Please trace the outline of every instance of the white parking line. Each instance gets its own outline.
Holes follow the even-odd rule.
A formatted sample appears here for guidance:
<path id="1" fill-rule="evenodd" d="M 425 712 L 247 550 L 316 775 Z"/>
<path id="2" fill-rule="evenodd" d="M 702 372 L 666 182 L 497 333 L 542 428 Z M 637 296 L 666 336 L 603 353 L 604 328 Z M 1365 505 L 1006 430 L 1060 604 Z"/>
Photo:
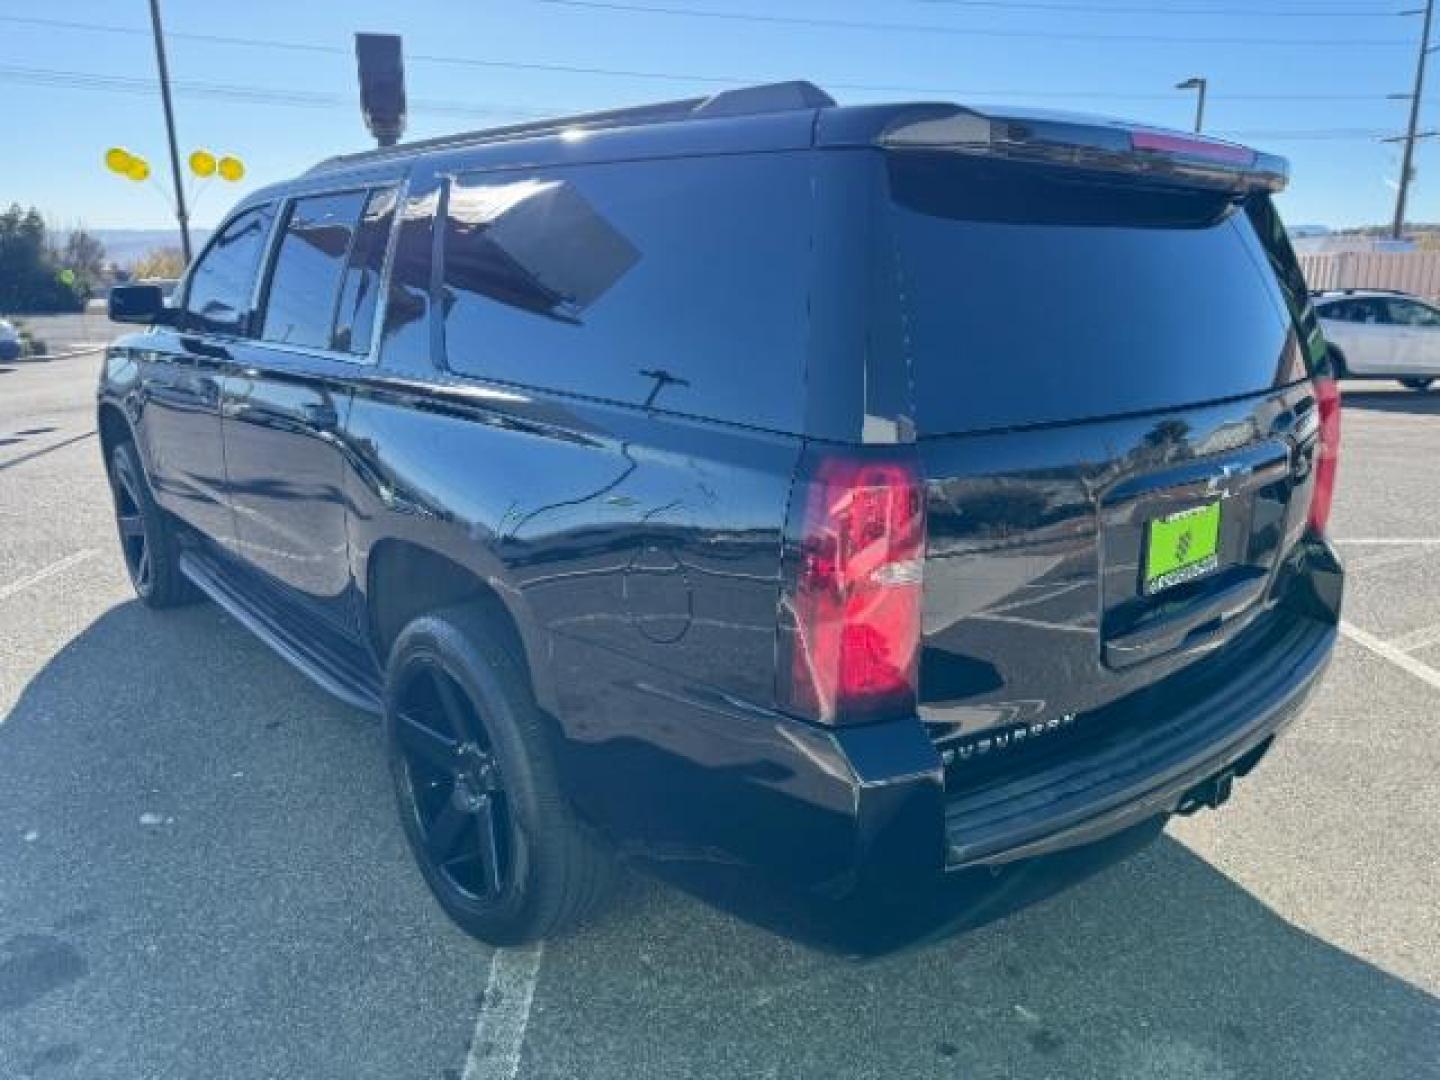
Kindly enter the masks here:
<path id="1" fill-rule="evenodd" d="M 1363 647 L 1393 664 L 1436 689 L 1440 691 L 1440 672 L 1430 667 L 1393 645 L 1348 622 L 1341 620 L 1340 629 L 1343 634 Z"/>
<path id="2" fill-rule="evenodd" d="M 514 1080 L 517 1074 L 543 953 L 543 942 L 517 949 L 500 949 L 494 953 L 484 998 L 465 1063 L 462 1080 Z"/>
<path id="3" fill-rule="evenodd" d="M 60 559 L 8 585 L 0 586 L 0 601 L 7 600 L 23 591 L 71 568 L 97 555 L 98 549 L 83 549 L 70 555 Z"/>

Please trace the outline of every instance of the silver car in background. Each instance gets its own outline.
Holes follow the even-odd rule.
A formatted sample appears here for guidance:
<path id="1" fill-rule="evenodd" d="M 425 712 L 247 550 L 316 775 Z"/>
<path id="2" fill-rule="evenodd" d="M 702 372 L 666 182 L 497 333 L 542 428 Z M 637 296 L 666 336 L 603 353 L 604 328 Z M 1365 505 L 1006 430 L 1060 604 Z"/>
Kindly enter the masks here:
<path id="1" fill-rule="evenodd" d="M 1342 378 L 1395 379 L 1413 390 L 1424 391 L 1440 376 L 1440 308 L 1422 299 L 1398 291 L 1353 289 L 1315 293 L 1312 299 L 1323 332 L 1337 356 Z"/>

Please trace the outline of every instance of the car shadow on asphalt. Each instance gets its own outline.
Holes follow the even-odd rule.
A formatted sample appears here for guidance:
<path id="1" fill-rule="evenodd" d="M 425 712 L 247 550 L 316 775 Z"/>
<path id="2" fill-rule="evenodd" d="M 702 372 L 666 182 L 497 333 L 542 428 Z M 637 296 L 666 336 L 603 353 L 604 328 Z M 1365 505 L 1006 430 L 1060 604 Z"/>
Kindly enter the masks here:
<path id="1" fill-rule="evenodd" d="M 1356 388 L 1355 384 L 1345 384 L 1342 388 L 1342 402 L 1345 407 L 1385 412 L 1440 415 L 1440 388 L 1427 392 L 1419 392 L 1408 390 L 1381 390 Z"/>
<path id="2" fill-rule="evenodd" d="M 1121 1080 L 1161 1077 L 1300 1077 L 1406 1080 L 1440 1077 L 1440 999 L 1292 924 L 1174 839 L 1163 837 L 1069 891 L 975 930 L 860 961 L 817 950 L 641 879 L 614 910 L 590 929 L 549 947 L 540 994 L 546 1009 L 529 1034 L 535 1076 L 631 1076 L 617 1031 L 664 1032 L 664 1039 L 645 1043 L 646 1075 L 963 1076 L 1101 1076 Z M 746 1047 L 768 1047 L 766 1054 L 748 1061 Z"/>
<path id="3" fill-rule="evenodd" d="M 104 1060 L 126 1075 L 441 1076 L 463 1056 L 486 955 L 445 923 L 404 854 L 375 724 L 328 699 L 210 606 L 157 615 L 132 602 L 113 608 L 72 639 L 26 684 L 0 730 L 0 1075 L 63 1056 L 80 1071 Z M 525 1050 L 525 1076 L 867 1076 L 1346 1077 L 1403 1080 L 1440 1076 L 1440 1000 L 1291 923 L 1181 844 L 1161 836 L 1115 866 L 1092 851 L 1026 871 L 969 933 L 955 935 L 942 900 L 899 939 L 859 960 L 824 935 L 834 930 L 768 904 L 757 889 L 687 887 L 722 907 L 638 875 L 594 924 L 548 945 Z M 1046 899 L 1053 885 L 1075 880 L 1076 887 Z M 1304 851 L 1294 851 L 1295 876 L 1304 875 Z M 1149 840 L 1137 831 L 1115 844 Z"/>
<path id="4" fill-rule="evenodd" d="M 72 637 L 25 683 L 9 712 L 0 711 L 0 1077 L 245 1077 L 440 1078 L 463 1064 L 492 952 L 448 924 L 413 870 L 398 822 L 377 722 L 327 697 L 211 604 L 155 613 L 132 601 L 113 607 Z M 28 637 L 21 598 L 14 599 L 0 639 Z"/>

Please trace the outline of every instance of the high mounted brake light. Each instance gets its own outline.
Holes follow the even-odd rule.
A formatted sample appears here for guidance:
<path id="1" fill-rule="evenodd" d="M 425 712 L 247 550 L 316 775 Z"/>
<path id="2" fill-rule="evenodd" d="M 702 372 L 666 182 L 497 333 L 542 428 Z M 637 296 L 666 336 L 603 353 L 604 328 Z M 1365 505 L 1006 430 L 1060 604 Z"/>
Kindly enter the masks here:
<path id="1" fill-rule="evenodd" d="M 1018 110 L 992 115 L 968 107 L 918 105 L 913 112 L 891 123 L 877 141 L 888 149 L 925 149 L 1026 160 L 1237 192 L 1282 190 L 1288 181 L 1288 163 L 1282 158 L 1258 152 L 1241 145 L 1194 135 L 1140 127 L 1103 119 Z"/>
<path id="2" fill-rule="evenodd" d="M 1130 133 L 1131 149 L 1220 162 L 1248 167 L 1254 164 L 1257 155 L 1254 150 L 1237 144 L 1152 130 L 1135 130 Z"/>
<path id="3" fill-rule="evenodd" d="M 788 707 L 820 722 L 841 722 L 914 707 L 921 626 L 922 575 L 925 544 L 924 489 L 912 460 L 835 454 L 820 457 L 798 483 L 793 498 L 800 515 L 798 534 L 793 534 L 786 625 L 788 662 L 781 661 L 779 696 Z"/>

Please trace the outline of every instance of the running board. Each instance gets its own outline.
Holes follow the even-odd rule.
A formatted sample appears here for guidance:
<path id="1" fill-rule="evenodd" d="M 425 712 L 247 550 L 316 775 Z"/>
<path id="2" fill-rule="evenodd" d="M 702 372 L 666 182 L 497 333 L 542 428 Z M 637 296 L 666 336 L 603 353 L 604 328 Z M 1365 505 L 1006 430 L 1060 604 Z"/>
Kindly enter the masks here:
<path id="1" fill-rule="evenodd" d="M 181 552 L 179 565 L 182 573 L 208 597 L 277 653 L 326 691 L 347 704 L 378 716 L 383 713 L 382 687 L 376 674 L 336 656 L 287 629 L 280 609 L 253 599 L 228 579 L 228 575 L 207 556 L 193 549 Z"/>

